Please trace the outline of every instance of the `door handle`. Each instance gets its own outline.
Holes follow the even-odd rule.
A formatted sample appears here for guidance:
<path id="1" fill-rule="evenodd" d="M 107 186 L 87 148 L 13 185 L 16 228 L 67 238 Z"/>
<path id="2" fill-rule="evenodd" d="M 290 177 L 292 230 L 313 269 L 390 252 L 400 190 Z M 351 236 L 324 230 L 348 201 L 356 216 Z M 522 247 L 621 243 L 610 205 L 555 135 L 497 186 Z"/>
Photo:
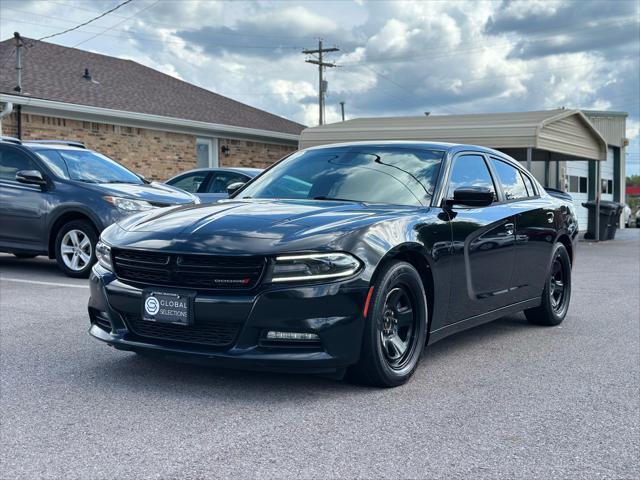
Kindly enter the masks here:
<path id="1" fill-rule="evenodd" d="M 553 212 L 547 212 L 547 217 L 548 223 L 552 223 L 554 222 L 555 216 Z"/>
<path id="2" fill-rule="evenodd" d="M 513 235 L 514 233 L 515 227 L 513 223 L 508 223 L 504 225 L 507 235 Z"/>

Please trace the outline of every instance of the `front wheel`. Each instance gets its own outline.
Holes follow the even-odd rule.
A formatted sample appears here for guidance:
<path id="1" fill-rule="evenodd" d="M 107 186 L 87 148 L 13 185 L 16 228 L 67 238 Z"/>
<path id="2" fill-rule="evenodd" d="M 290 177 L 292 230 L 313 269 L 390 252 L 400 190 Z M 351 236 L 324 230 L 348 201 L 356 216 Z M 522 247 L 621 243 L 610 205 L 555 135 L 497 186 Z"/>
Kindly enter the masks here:
<path id="1" fill-rule="evenodd" d="M 525 315 L 529 322 L 540 325 L 552 326 L 559 325 L 564 319 L 567 313 L 570 301 L 571 293 L 571 262 L 567 251 L 563 244 L 558 243 L 554 247 L 551 264 L 543 292 L 540 306 L 524 311 Z"/>
<path id="2" fill-rule="evenodd" d="M 415 371 L 426 341 L 428 312 L 424 288 L 420 275 L 413 266 L 406 262 L 396 261 L 385 266 L 374 283 L 372 296 L 364 331 L 360 361 L 350 368 L 348 373 L 349 377 L 359 383 L 380 387 L 394 387 L 405 383 Z"/>
<path id="3" fill-rule="evenodd" d="M 84 278 L 88 277 L 92 266 L 95 262 L 95 247 L 97 243 L 98 236 L 92 224 L 85 220 L 74 220 L 66 224 L 58 231 L 55 242 L 55 248 L 56 260 L 59 267 L 67 276 L 77 278 Z"/>

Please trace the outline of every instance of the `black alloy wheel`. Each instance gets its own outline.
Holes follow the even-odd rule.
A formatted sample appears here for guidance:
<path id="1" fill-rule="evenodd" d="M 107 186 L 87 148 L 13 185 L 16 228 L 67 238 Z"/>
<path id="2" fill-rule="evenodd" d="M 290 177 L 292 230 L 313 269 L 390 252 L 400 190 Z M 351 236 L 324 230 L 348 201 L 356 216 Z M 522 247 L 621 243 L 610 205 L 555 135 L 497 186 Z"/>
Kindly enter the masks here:
<path id="1" fill-rule="evenodd" d="M 565 287 L 564 280 L 565 274 L 563 265 L 560 256 L 557 254 L 553 261 L 551 271 L 551 276 L 549 286 L 550 286 L 549 291 L 551 306 L 555 313 L 561 312 L 564 307 L 565 293 Z"/>
<path id="2" fill-rule="evenodd" d="M 551 263 L 547 279 L 542 294 L 540 306 L 524 311 L 525 315 L 530 322 L 536 324 L 541 325 L 552 326 L 560 324 L 564 319 L 567 313 L 570 301 L 571 293 L 571 262 L 567 251 L 563 244 L 557 243 L 554 247 Z"/>
<path id="3" fill-rule="evenodd" d="M 412 293 L 407 285 L 399 284 L 389 291 L 385 301 L 380 332 L 381 347 L 388 365 L 393 369 L 401 369 L 415 347 L 416 335 L 416 323 L 417 319 L 414 310 L 412 298 Z"/>
<path id="4" fill-rule="evenodd" d="M 363 319 L 365 323 L 364 328 L 360 360 L 348 370 L 348 377 L 357 383 L 380 387 L 395 387 L 403 384 L 411 377 L 417 366 L 426 342 L 428 319 L 427 301 L 423 283 L 419 273 L 410 263 L 399 261 L 393 261 L 381 267 L 372 286 L 373 292 L 370 302 L 367 316 Z"/>

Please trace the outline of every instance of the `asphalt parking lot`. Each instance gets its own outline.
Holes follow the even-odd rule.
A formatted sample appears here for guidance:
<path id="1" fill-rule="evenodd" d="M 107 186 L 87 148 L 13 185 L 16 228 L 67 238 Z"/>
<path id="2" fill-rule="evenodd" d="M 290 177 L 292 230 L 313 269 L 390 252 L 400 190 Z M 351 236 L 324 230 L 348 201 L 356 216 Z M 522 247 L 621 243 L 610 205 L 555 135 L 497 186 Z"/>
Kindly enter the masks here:
<path id="1" fill-rule="evenodd" d="M 0 478 L 183 478 L 206 477 L 272 478 L 597 478 L 639 478 L 640 470 L 640 230 L 628 230 L 612 243 L 580 243 L 575 267 L 572 304 L 566 321 L 557 328 L 532 327 L 518 314 L 444 340 L 428 349 L 412 382 L 393 390 L 375 390 L 317 377 L 227 371 L 145 358 L 109 348 L 87 336 L 86 281 L 65 278 L 48 259 L 22 261 L 0 254 Z"/>

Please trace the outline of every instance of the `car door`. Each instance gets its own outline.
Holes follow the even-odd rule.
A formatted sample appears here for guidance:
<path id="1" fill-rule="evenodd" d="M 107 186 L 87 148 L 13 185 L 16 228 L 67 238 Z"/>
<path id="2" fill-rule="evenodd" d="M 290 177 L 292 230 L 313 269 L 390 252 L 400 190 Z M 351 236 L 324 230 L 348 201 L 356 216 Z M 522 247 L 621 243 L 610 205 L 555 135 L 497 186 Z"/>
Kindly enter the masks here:
<path id="1" fill-rule="evenodd" d="M 228 197 L 227 189 L 229 185 L 238 182 L 246 183 L 250 178 L 243 174 L 237 172 L 225 171 L 212 172 L 212 173 L 206 185 L 201 190 L 198 195 L 203 202 L 214 202 Z"/>
<path id="2" fill-rule="evenodd" d="M 491 163 L 499 181 L 505 197 L 506 204 L 510 208 L 515 219 L 516 252 L 513 272 L 511 282 L 511 289 L 514 302 L 528 300 L 539 296 L 542 291 L 548 271 L 551 254 L 556 235 L 556 222 L 554 205 L 547 198 L 541 198 L 538 191 L 538 185 L 530 177 L 528 173 L 509 162 L 496 157 L 491 157 Z"/>
<path id="3" fill-rule="evenodd" d="M 504 202 L 487 159 L 482 153 L 466 152 L 454 157 L 449 172 L 445 198 L 452 198 L 456 188 L 467 186 L 486 187 L 494 191 L 494 203 L 485 207 L 472 207 L 457 205 L 447 208 L 451 223 L 453 244 L 452 281 L 448 320 L 453 323 L 511 304 L 509 289 L 515 256 L 515 220 L 511 210 Z"/>
<path id="4" fill-rule="evenodd" d="M 39 170 L 46 179 L 46 173 L 38 161 L 25 152 L 13 146 L 7 145 L 0 145 L 0 226 L 0 243 L 5 247 L 30 250 L 46 251 L 46 229 L 45 229 L 48 193 L 46 188 L 39 185 L 22 183 L 16 181 L 16 172 L 24 170 Z"/>

